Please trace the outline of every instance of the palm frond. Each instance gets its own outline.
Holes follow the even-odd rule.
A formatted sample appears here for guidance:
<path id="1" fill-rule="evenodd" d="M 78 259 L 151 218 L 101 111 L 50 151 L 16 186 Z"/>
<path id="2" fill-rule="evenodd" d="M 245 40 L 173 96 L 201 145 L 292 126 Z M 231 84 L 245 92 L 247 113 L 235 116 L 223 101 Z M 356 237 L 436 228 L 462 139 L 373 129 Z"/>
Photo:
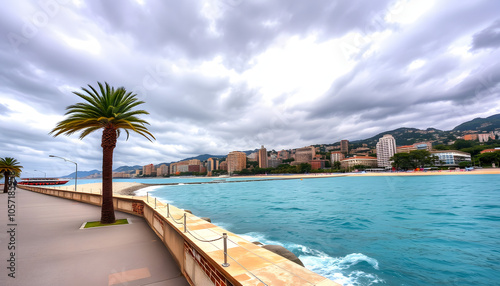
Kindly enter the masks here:
<path id="1" fill-rule="evenodd" d="M 133 131 L 145 137 L 151 141 L 156 138 L 144 127 L 150 123 L 136 116 L 142 115 L 148 115 L 149 113 L 143 110 L 135 110 L 133 109 L 145 102 L 137 99 L 137 95 L 131 92 L 127 92 L 123 87 L 116 88 L 112 87 L 106 82 L 103 84 L 98 81 L 98 89 L 88 84 L 88 88 L 81 87 L 81 91 L 72 92 L 84 101 L 66 107 L 65 119 L 59 122 L 53 130 L 49 133 L 55 137 L 61 135 L 71 135 L 81 131 L 80 140 L 93 132 L 110 125 L 120 134 L 120 128 L 126 131 L 128 140 L 129 135 L 129 131 Z"/>
<path id="2" fill-rule="evenodd" d="M 7 173 L 5 172 L 14 173 L 20 173 L 23 166 L 21 166 L 19 160 L 18 162 L 15 158 L 9 157 L 3 157 L 5 158 L 0 158 L 0 173 Z"/>

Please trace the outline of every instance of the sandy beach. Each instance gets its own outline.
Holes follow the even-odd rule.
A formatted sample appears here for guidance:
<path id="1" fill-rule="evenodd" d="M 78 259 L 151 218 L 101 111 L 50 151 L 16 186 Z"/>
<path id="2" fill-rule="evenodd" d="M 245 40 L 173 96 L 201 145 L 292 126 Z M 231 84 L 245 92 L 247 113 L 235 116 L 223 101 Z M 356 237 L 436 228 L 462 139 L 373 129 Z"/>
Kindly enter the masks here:
<path id="1" fill-rule="evenodd" d="M 129 196 L 134 196 L 135 191 L 152 185 L 147 184 L 132 182 L 113 182 L 113 193 L 115 194 Z M 102 190 L 102 185 L 101 181 L 96 183 L 84 184 L 80 184 L 77 186 L 78 192 L 92 193 L 96 193 L 101 194 Z M 68 190 L 73 192 L 75 188 L 73 184 L 72 186 L 66 186 L 48 187 L 50 188 Z"/>

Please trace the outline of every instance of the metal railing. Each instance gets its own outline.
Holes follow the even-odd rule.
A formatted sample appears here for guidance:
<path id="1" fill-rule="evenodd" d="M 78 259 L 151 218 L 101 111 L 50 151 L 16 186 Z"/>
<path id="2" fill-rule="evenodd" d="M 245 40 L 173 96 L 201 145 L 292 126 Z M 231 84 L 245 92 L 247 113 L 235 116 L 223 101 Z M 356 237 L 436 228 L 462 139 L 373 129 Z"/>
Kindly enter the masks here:
<path id="1" fill-rule="evenodd" d="M 228 240 L 235 245 L 238 245 L 250 253 L 255 255 L 263 260 L 272 264 L 276 267 L 295 276 L 301 280 L 311 285 L 315 285 L 315 283 L 307 280 L 284 267 L 275 264 L 275 263 L 259 254 L 254 252 L 247 248 L 230 239 L 227 233 L 223 233 L 221 237 L 216 238 L 209 240 L 207 240 L 197 237 L 197 235 L 189 230 L 186 222 L 188 217 L 185 211 L 182 216 L 176 219 L 171 215 L 170 210 L 170 204 L 166 205 L 167 214 L 167 218 L 171 218 L 174 222 L 178 224 L 182 224 L 184 228 L 184 233 L 188 233 L 195 239 L 201 242 L 210 243 L 219 250 L 223 250 L 224 257 L 224 263 L 220 264 L 224 267 L 231 266 L 227 261 L 228 257 L 245 270 L 252 276 L 264 285 L 267 286 L 269 285 L 263 281 L 243 265 L 238 262 L 235 258 L 228 254 L 227 248 L 227 244 Z M 219 240 L 223 238 L 223 249 L 222 249 L 217 245 L 212 243 Z M 217 235 L 221 235 L 219 233 L 211 229 L 207 229 Z"/>
<path id="2" fill-rule="evenodd" d="M 223 249 L 224 257 L 224 263 L 220 265 L 224 266 L 222 267 L 227 267 L 231 265 L 227 262 L 227 242 L 228 238 L 227 233 L 222 233 L 224 234 L 220 237 L 213 239 L 209 240 L 205 240 L 201 238 L 196 237 L 195 233 L 190 232 L 187 226 L 187 214 L 185 211 L 182 216 L 177 219 L 174 218 L 170 213 L 170 206 L 168 203 L 166 207 L 167 211 L 167 218 L 171 218 L 175 223 L 179 224 L 183 224 L 184 229 L 184 233 L 188 233 L 195 239 L 201 242 L 209 243 L 217 241 L 221 239 L 223 239 L 224 251 Z M 183 221 L 179 220 L 183 219 Z"/>

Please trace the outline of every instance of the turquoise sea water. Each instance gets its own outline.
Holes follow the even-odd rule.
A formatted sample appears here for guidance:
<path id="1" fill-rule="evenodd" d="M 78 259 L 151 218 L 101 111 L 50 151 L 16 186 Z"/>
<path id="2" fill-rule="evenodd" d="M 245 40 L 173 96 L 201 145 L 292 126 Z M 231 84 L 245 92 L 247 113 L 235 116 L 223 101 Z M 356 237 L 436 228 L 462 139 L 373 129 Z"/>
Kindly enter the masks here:
<path id="1" fill-rule="evenodd" d="M 498 285 L 500 281 L 500 175 L 454 175 L 447 176 L 389 177 L 348 177 L 294 180 L 191 185 L 161 186 L 149 188 L 150 194 L 181 208 L 190 209 L 195 215 L 210 217 L 212 222 L 253 241 L 257 240 L 267 244 L 281 244 L 296 254 L 309 269 L 346 285 Z"/>

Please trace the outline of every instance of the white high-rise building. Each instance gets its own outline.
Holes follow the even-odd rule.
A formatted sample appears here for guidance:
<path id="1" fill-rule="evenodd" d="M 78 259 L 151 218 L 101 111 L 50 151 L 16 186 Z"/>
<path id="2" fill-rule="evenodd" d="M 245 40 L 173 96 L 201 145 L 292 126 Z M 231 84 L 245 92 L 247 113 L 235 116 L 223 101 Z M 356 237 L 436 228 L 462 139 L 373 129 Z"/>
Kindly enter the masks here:
<path id="1" fill-rule="evenodd" d="M 392 168 L 391 164 L 390 159 L 396 152 L 396 143 L 395 139 L 392 135 L 388 134 L 387 134 L 380 138 L 376 146 L 377 152 L 377 161 L 378 167 L 387 168 Z"/>

